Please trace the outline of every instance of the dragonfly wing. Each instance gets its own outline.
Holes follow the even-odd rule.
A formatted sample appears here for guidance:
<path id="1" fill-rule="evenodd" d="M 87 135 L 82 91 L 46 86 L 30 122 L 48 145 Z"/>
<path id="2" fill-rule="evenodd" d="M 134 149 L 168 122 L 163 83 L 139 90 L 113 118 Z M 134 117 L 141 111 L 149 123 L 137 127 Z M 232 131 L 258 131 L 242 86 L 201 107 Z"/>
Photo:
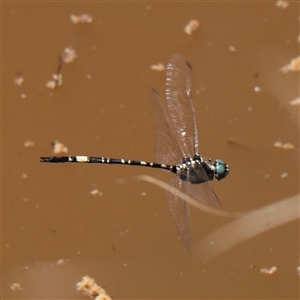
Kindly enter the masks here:
<path id="1" fill-rule="evenodd" d="M 191 242 L 192 238 L 191 227 L 190 217 L 189 206 L 186 202 L 179 198 L 175 195 L 167 191 L 168 199 L 168 205 L 169 211 L 174 222 L 179 237 L 185 249 L 189 253 L 191 253 Z M 182 182 L 177 175 L 170 180 L 170 185 L 180 190 L 182 187 Z"/>
<path id="2" fill-rule="evenodd" d="M 158 162 L 166 164 L 172 164 L 177 163 L 182 160 L 184 153 L 182 153 L 180 148 L 175 138 L 170 122 L 166 113 L 163 107 L 160 99 L 159 94 L 156 90 L 152 88 L 152 101 L 154 113 L 155 134 L 156 140 L 156 148 L 155 155 Z"/>
<path id="3" fill-rule="evenodd" d="M 201 204 L 216 208 L 222 206 L 220 201 L 217 196 L 213 190 L 209 181 L 204 182 L 200 184 L 193 184 L 189 182 L 185 181 L 184 184 L 185 185 L 188 192 L 193 198 L 194 199 Z"/>
<path id="4" fill-rule="evenodd" d="M 166 78 L 166 102 L 168 118 L 177 142 L 181 148 L 186 157 L 193 157 L 198 151 L 198 138 L 194 107 L 191 98 L 191 77 L 192 69 L 191 65 L 183 55 L 179 54 L 173 54 L 170 59 L 167 65 Z"/>

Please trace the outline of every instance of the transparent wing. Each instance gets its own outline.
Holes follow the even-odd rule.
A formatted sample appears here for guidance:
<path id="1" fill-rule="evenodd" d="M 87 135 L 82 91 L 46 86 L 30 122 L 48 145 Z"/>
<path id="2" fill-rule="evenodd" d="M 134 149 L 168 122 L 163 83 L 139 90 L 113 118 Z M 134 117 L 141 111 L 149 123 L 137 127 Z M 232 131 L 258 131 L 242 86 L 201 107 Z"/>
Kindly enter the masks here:
<path id="1" fill-rule="evenodd" d="M 183 160 L 182 159 L 184 155 L 181 150 L 176 140 L 167 115 L 164 110 L 164 109 L 160 100 L 159 94 L 156 90 L 152 88 L 152 101 L 154 113 L 155 134 L 156 146 L 155 156 L 159 163 L 170 164 L 176 164 Z"/>
<path id="2" fill-rule="evenodd" d="M 211 187 L 210 182 L 204 169 L 200 166 L 198 174 L 200 183 L 194 184 L 189 181 L 185 181 L 181 180 L 179 176 L 172 178 L 169 183 L 172 186 L 184 192 L 186 191 L 197 201 L 201 204 L 213 207 L 220 207 L 221 203 L 217 196 L 214 192 Z M 189 206 L 186 202 L 179 198 L 175 195 L 167 191 L 168 199 L 168 206 L 170 214 L 175 224 L 176 229 L 179 237 L 186 251 L 189 253 L 191 252 L 191 247 L 192 237 L 190 215 Z M 186 176 L 190 176 L 189 170 Z M 191 176 L 194 176 L 196 176 L 194 172 Z"/>
<path id="3" fill-rule="evenodd" d="M 190 217 L 189 206 L 186 202 L 171 193 L 167 192 L 168 198 L 168 205 L 169 211 L 174 222 L 179 237 L 185 249 L 189 253 L 191 253 L 191 242 L 192 238 L 191 229 Z M 182 182 L 177 175 L 170 180 L 170 185 L 180 190 L 181 190 L 182 186 Z"/>
<path id="4" fill-rule="evenodd" d="M 191 75 L 192 69 L 191 65 L 183 55 L 179 54 L 173 54 L 171 57 L 167 66 L 166 77 L 166 101 L 168 118 L 177 142 L 181 148 L 181 152 L 183 152 L 185 157 L 193 157 L 195 153 L 198 153 L 198 138 L 197 131 L 194 108 L 190 94 L 191 92 Z"/>

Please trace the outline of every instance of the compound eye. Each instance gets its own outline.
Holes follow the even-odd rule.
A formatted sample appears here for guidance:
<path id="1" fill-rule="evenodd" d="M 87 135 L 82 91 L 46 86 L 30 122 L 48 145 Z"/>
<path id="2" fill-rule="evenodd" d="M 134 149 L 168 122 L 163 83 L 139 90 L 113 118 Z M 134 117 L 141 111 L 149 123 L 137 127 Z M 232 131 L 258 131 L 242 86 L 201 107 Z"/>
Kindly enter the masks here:
<path id="1" fill-rule="evenodd" d="M 229 173 L 229 169 L 228 165 L 223 162 L 222 160 L 218 159 L 217 158 L 214 162 L 215 172 L 215 179 L 217 180 L 221 180 L 225 178 Z"/>

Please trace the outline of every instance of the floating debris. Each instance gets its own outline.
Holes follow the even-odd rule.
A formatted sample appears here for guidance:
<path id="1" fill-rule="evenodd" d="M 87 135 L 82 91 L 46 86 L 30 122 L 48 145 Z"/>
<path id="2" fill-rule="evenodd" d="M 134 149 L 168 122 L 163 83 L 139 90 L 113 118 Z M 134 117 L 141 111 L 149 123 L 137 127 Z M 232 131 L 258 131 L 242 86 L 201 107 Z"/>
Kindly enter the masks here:
<path id="1" fill-rule="evenodd" d="M 286 172 L 285 172 L 281 174 L 281 178 L 283 178 L 283 179 L 288 177 L 288 173 Z"/>
<path id="2" fill-rule="evenodd" d="M 150 66 L 150 69 L 157 71 L 162 71 L 166 69 L 165 65 L 161 63 L 157 63 L 159 64 L 154 64 Z"/>
<path id="3" fill-rule="evenodd" d="M 274 142 L 274 147 L 281 148 L 285 150 L 290 150 L 295 148 L 295 146 L 293 144 L 289 143 L 282 143 L 281 141 L 278 141 Z"/>
<path id="4" fill-rule="evenodd" d="M 97 189 L 94 189 L 90 191 L 90 194 L 93 196 L 101 196 L 104 194 L 102 192 Z"/>
<path id="5" fill-rule="evenodd" d="M 56 86 L 56 81 L 52 80 L 51 80 L 47 82 L 46 83 L 46 87 L 52 89 L 54 89 Z"/>
<path id="6" fill-rule="evenodd" d="M 64 51 L 61 57 L 62 57 L 63 62 L 68 63 L 73 62 L 77 57 L 76 50 L 71 47 L 66 47 L 64 50 Z"/>
<path id="7" fill-rule="evenodd" d="M 56 73 L 52 74 L 52 76 L 53 78 L 57 84 L 57 86 L 61 86 L 62 84 L 62 74 L 60 73 Z"/>
<path id="8" fill-rule="evenodd" d="M 228 45 L 228 50 L 232 52 L 236 52 L 237 51 L 235 47 L 231 45 L 229 47 Z"/>
<path id="9" fill-rule="evenodd" d="M 262 88 L 258 86 L 255 86 L 254 88 L 254 92 L 258 94 L 261 92 L 262 92 Z"/>
<path id="10" fill-rule="evenodd" d="M 24 78 L 22 77 L 18 77 L 14 79 L 14 83 L 15 85 L 20 87 L 23 83 L 24 82 Z"/>
<path id="11" fill-rule="evenodd" d="M 300 97 L 299 97 L 295 98 L 295 99 L 290 101 L 290 105 L 295 106 L 296 105 L 300 105 Z"/>
<path id="12" fill-rule="evenodd" d="M 277 0 L 276 3 L 276 7 L 284 9 L 286 9 L 289 5 L 288 1 L 281 0 Z"/>
<path id="13" fill-rule="evenodd" d="M 23 93 L 19 96 L 23 99 L 27 98 L 27 95 Z"/>
<path id="14" fill-rule="evenodd" d="M 35 143 L 33 141 L 27 140 L 28 141 L 24 142 L 24 147 L 34 147 Z"/>
<path id="15" fill-rule="evenodd" d="M 290 71 L 299 71 L 300 69 L 300 56 L 299 56 L 295 58 L 290 61 L 291 62 L 281 68 L 281 71 L 284 73 L 288 73 Z"/>
<path id="16" fill-rule="evenodd" d="M 10 289 L 14 291 L 21 290 L 22 290 L 22 288 L 20 284 L 18 283 L 13 283 L 10 285 Z"/>
<path id="17" fill-rule="evenodd" d="M 59 56 L 59 63 L 58 68 L 56 73 L 52 74 L 52 76 L 53 80 L 51 80 L 46 83 L 46 87 L 52 89 L 53 89 L 57 87 L 62 85 L 63 81 L 62 80 L 62 75 L 61 71 L 63 62 L 63 57 L 61 56 Z"/>
<path id="18" fill-rule="evenodd" d="M 57 87 L 62 85 L 62 75 L 61 73 L 57 74 L 58 73 L 53 73 L 52 76 L 53 80 L 49 80 L 46 84 L 46 87 L 52 89 L 56 88 Z"/>
<path id="19" fill-rule="evenodd" d="M 58 261 L 57 259 L 56 265 L 64 265 L 66 261 L 64 260 L 66 259 L 59 259 Z"/>
<path id="20" fill-rule="evenodd" d="M 57 154 L 68 153 L 68 148 L 63 144 L 56 140 L 56 141 L 53 142 L 53 150 L 54 154 Z"/>
<path id="21" fill-rule="evenodd" d="M 77 290 L 82 292 L 84 294 L 94 299 L 95 300 L 110 300 L 112 299 L 106 292 L 103 288 L 99 286 L 95 283 L 94 279 L 88 276 L 84 276 L 81 281 L 76 284 Z"/>
<path id="22" fill-rule="evenodd" d="M 266 274 L 272 274 L 276 272 L 277 271 L 277 267 L 275 266 L 270 267 L 272 268 L 261 268 L 260 271 L 261 273 Z"/>
<path id="23" fill-rule="evenodd" d="M 189 21 L 189 22 L 184 28 L 184 32 L 189 35 L 191 35 L 194 31 L 198 29 L 200 25 L 200 22 L 197 20 L 196 19 Z"/>
<path id="24" fill-rule="evenodd" d="M 28 177 L 28 175 L 24 173 L 21 174 L 21 179 L 27 179 Z"/>
<path id="25" fill-rule="evenodd" d="M 93 20 L 92 16 L 88 14 L 74 15 L 73 13 L 70 17 L 71 22 L 75 24 L 82 23 L 91 23 Z"/>

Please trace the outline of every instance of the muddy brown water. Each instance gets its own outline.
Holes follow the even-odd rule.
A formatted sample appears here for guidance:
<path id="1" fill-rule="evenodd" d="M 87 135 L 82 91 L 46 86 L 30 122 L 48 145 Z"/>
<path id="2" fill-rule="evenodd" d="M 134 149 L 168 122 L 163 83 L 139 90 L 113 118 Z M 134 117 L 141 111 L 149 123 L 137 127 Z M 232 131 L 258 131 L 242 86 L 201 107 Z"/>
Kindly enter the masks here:
<path id="1" fill-rule="evenodd" d="M 173 175 L 157 170 L 121 166 L 66 164 L 51 165 L 39 163 L 39 156 L 52 155 L 52 141 L 57 140 L 65 144 L 73 156 L 79 154 L 149 160 L 154 160 L 154 129 L 149 87 L 153 86 L 164 95 L 165 73 L 150 70 L 149 65 L 167 62 L 172 53 L 182 52 L 193 66 L 193 98 L 196 112 L 201 154 L 207 157 L 221 158 L 230 165 L 230 175 L 224 181 L 212 183 L 226 211 L 248 211 L 258 209 L 299 193 L 299 106 L 291 106 L 289 102 L 299 96 L 299 72 L 281 73 L 280 68 L 299 55 L 299 3 L 291 3 L 287 9 L 277 8 L 274 2 L 253 3 L 124 3 L 27 3 L 7 2 L 2 4 L 2 183 L 2 299 L 56 299 L 87 298 L 76 291 L 75 284 L 87 273 L 115 299 L 146 299 L 237 298 L 250 299 L 299 298 L 299 221 L 293 221 L 251 238 L 206 262 L 196 262 L 184 252 L 167 209 L 165 191 L 145 182 L 131 180 L 137 175 L 146 174 L 167 182 Z M 195 239 L 201 238 L 233 220 L 214 216 L 192 208 L 191 214 Z M 79 58 L 62 67 L 63 85 L 53 91 L 44 86 L 57 69 L 59 54 L 68 46 L 73 46 Z M 92 24 L 72 24 L 69 15 L 87 13 L 93 17 Z M 192 19 L 198 19 L 202 26 L 190 36 L 185 35 L 182 28 Z M 294 149 L 289 150 L 273 147 L 276 140 L 294 145 Z M 277 266 L 275 274 L 262 274 L 260 269 Z M 20 76 L 24 78 L 23 86 L 17 87 L 12 80 Z M 11 291 L 11 283 L 20 283 L 22 290 Z M 102 192 L 101 196 L 91 196 L 93 188 Z M 34 141 L 34 147 L 24 147 L 25 141 Z M 122 185 L 117 179 L 129 180 Z"/>

